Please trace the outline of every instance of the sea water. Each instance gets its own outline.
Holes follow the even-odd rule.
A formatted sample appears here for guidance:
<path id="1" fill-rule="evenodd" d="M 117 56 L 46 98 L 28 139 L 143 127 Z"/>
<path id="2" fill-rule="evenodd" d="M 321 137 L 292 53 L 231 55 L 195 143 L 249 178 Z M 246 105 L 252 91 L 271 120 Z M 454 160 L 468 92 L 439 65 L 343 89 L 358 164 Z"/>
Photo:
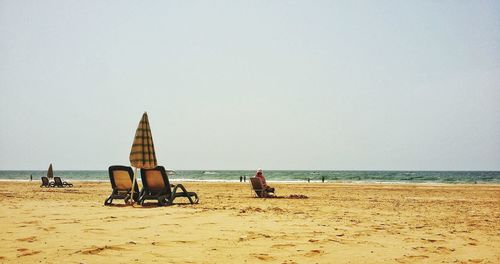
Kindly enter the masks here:
<path id="1" fill-rule="evenodd" d="M 313 182 L 322 181 L 323 177 L 326 182 L 378 182 L 411 183 L 491 183 L 500 184 L 500 171 L 353 171 L 323 170 L 266 170 L 264 173 L 268 181 L 299 182 L 305 182 L 309 180 Z M 240 176 L 248 178 L 255 176 L 255 171 L 247 170 L 177 170 L 174 174 L 168 176 L 173 180 L 208 181 L 239 181 Z M 109 178 L 107 170 L 59 170 L 54 172 L 54 175 L 70 180 L 97 181 L 107 181 Z M 15 171 L 0 171 L 0 180 L 29 180 L 31 175 L 33 179 L 39 181 L 41 177 L 46 175 L 46 171 L 34 170 L 17 170 Z"/>

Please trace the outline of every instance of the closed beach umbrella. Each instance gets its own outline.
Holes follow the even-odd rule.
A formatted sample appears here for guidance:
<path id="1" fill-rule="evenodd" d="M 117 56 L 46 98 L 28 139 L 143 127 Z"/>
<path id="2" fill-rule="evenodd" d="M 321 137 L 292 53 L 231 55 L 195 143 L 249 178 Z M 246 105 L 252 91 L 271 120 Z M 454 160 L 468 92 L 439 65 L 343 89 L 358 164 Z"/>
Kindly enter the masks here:
<path id="1" fill-rule="evenodd" d="M 137 128 L 135 136 L 131 150 L 129 158 L 131 166 L 135 167 L 134 179 L 133 183 L 132 194 L 133 196 L 134 187 L 136 183 L 137 177 L 137 168 L 154 168 L 157 166 L 157 162 L 154 147 L 152 135 L 150 127 L 147 113 L 145 112 L 142 117 Z"/>
<path id="2" fill-rule="evenodd" d="M 53 171 L 52 164 L 50 164 L 47 172 L 47 178 L 51 179 L 52 178 L 54 177 Z"/>

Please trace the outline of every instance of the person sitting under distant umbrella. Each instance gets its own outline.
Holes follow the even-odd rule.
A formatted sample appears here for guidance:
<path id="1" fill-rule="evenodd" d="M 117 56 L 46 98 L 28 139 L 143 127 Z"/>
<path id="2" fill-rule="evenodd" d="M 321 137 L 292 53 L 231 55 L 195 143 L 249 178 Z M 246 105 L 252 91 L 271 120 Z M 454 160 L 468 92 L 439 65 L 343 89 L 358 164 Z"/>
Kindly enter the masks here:
<path id="1" fill-rule="evenodd" d="M 267 192 L 273 192 L 274 194 L 275 189 L 267 185 L 265 177 L 263 173 L 263 170 L 259 168 L 256 173 L 255 177 L 258 178 L 259 178 Z"/>

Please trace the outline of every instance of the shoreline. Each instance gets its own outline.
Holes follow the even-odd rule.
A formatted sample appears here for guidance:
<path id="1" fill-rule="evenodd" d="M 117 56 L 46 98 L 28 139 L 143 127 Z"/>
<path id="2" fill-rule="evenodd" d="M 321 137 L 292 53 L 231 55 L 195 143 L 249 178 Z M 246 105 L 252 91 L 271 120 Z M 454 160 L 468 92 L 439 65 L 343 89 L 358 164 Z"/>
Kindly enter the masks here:
<path id="1" fill-rule="evenodd" d="M 323 182 L 316 180 L 308 182 L 305 180 L 290 180 L 286 181 L 272 180 L 267 180 L 267 182 L 277 184 L 298 184 L 341 185 L 401 185 L 405 186 L 410 185 L 435 186 L 500 186 L 500 182 L 482 182 L 478 181 L 477 183 L 465 182 L 415 182 L 393 181 L 327 181 Z M 250 182 L 241 182 L 238 180 L 209 180 L 187 179 L 183 179 L 169 178 L 170 181 L 175 182 L 198 183 L 217 183 L 250 184 Z M 64 180 L 70 181 L 73 183 L 109 183 L 109 179 L 103 180 L 83 179 L 77 179 L 61 178 Z M 28 179 L 0 179 L 0 183 L 3 182 L 33 182 L 31 183 L 41 182 L 39 179 L 31 181 Z M 142 182 L 140 178 L 136 181 Z"/>

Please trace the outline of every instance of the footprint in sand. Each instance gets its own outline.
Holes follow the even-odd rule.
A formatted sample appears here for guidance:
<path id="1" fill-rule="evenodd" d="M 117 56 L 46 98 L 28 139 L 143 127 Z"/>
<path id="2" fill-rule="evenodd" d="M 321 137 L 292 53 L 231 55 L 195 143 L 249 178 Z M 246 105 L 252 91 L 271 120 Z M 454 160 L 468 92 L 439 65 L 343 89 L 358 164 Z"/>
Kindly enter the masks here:
<path id="1" fill-rule="evenodd" d="M 438 239 L 433 239 L 421 238 L 421 240 L 432 243 L 439 242 L 444 242 L 444 240 Z"/>
<path id="2" fill-rule="evenodd" d="M 427 247 L 419 246 L 417 247 L 412 247 L 413 250 L 428 251 L 428 248 Z"/>
<path id="3" fill-rule="evenodd" d="M 317 249 L 313 249 L 315 250 L 312 250 L 304 254 L 304 255 L 308 257 L 312 257 L 322 255 L 324 254 L 324 251 Z"/>
<path id="4" fill-rule="evenodd" d="M 106 250 L 115 250 L 117 251 L 124 250 L 124 249 L 118 246 L 108 246 L 106 245 L 102 247 L 94 246 L 93 246 L 89 248 L 83 249 L 76 252 L 74 253 L 80 253 L 88 255 L 96 255 Z"/>
<path id="5" fill-rule="evenodd" d="M 150 252 L 149 254 L 157 258 L 165 258 L 166 256 L 162 254 L 153 252 Z M 186 263 L 188 263 L 187 261 Z"/>
<path id="6" fill-rule="evenodd" d="M 69 221 L 68 221 L 57 223 L 60 224 L 69 224 L 80 223 L 80 220 L 75 220 L 77 219 Z"/>
<path id="7" fill-rule="evenodd" d="M 34 221 L 29 221 L 21 222 L 21 224 L 40 224 L 40 221 L 38 220 L 32 220 Z"/>
<path id="8" fill-rule="evenodd" d="M 429 256 L 425 255 L 410 255 L 406 256 L 406 254 L 404 257 L 400 258 L 396 258 L 395 260 L 400 263 L 413 263 L 416 261 L 421 261 L 429 258 Z"/>
<path id="9" fill-rule="evenodd" d="M 411 249 L 418 251 L 422 253 L 427 253 L 444 254 L 450 254 L 456 250 L 452 248 L 448 248 L 443 246 L 438 246 L 440 247 L 430 247 L 432 248 L 426 247 L 414 247 Z"/>
<path id="10" fill-rule="evenodd" d="M 275 258 L 267 254 L 252 254 L 252 256 L 260 260 L 266 261 L 270 261 L 275 260 Z"/>
<path id="11" fill-rule="evenodd" d="M 39 229 L 41 229 L 45 231 L 51 231 L 57 228 L 54 228 L 56 227 L 50 226 L 48 227 L 39 227 Z"/>
<path id="12" fill-rule="evenodd" d="M 142 227 L 127 228 L 124 229 L 128 230 L 140 230 L 148 228 L 146 226 L 142 226 Z"/>
<path id="13" fill-rule="evenodd" d="M 37 240 L 37 237 L 35 236 L 31 236 L 29 237 L 16 239 L 17 241 L 26 242 L 33 242 Z"/>
<path id="14" fill-rule="evenodd" d="M 180 226 L 180 224 L 172 223 L 167 223 L 163 224 L 159 224 L 162 226 Z"/>
<path id="15" fill-rule="evenodd" d="M 175 241 L 171 241 L 175 243 L 180 243 L 184 244 L 189 243 L 196 243 L 196 241 L 192 241 L 180 240 L 173 240 Z"/>
<path id="16" fill-rule="evenodd" d="M 16 250 L 19 252 L 20 252 L 17 256 L 17 257 L 21 257 L 33 255 L 40 253 L 41 251 L 36 250 L 36 251 L 24 248 L 20 248 Z"/>
<path id="17" fill-rule="evenodd" d="M 405 242 L 413 242 L 416 240 L 413 238 L 407 237 L 402 240 Z"/>
<path id="18" fill-rule="evenodd" d="M 334 242 L 342 244 L 346 244 L 341 240 L 339 239 L 335 239 L 329 238 L 328 241 Z"/>
<path id="19" fill-rule="evenodd" d="M 437 247 L 433 252 L 433 253 L 444 254 L 450 254 L 456 250 L 452 248 L 446 248 L 448 247 L 439 246 L 441 247 Z"/>
<path id="20" fill-rule="evenodd" d="M 93 233 L 98 234 L 102 234 L 107 230 L 100 228 L 87 228 L 83 230 L 86 233 Z"/>
<path id="21" fill-rule="evenodd" d="M 293 244 L 277 244 L 270 246 L 273 248 L 282 249 L 290 247 L 294 247 L 297 245 Z"/>
<path id="22" fill-rule="evenodd" d="M 477 242 L 479 241 L 473 238 L 470 237 L 468 238 L 470 242 L 466 243 L 469 245 L 473 246 L 477 246 L 478 244 Z"/>

